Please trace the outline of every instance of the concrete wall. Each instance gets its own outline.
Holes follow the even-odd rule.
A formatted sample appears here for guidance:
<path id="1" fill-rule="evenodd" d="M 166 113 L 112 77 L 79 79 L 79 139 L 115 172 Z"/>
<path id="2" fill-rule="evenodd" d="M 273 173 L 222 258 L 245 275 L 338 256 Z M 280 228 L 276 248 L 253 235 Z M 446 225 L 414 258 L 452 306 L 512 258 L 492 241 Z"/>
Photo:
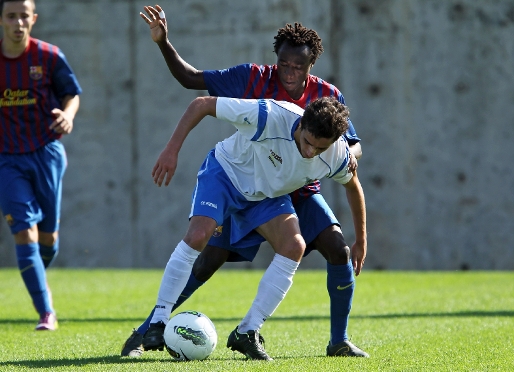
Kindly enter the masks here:
<path id="1" fill-rule="evenodd" d="M 280 26 L 297 21 L 320 32 L 326 50 L 311 72 L 337 85 L 345 96 L 365 153 L 359 164 L 359 175 L 367 196 L 369 239 L 367 269 L 489 269 L 514 270 L 514 174 L 512 164 L 514 153 L 514 0 L 469 0 L 451 1 L 429 0 L 353 0 L 169 1 L 161 1 L 169 21 L 169 38 L 184 59 L 199 69 L 222 68 L 245 62 L 274 63 L 273 37 Z M 55 266 L 67 267 L 163 267 L 175 245 L 184 235 L 196 172 L 208 149 L 233 131 L 229 125 L 208 119 L 186 141 L 175 178 L 169 188 L 157 188 L 151 180 L 151 169 L 180 115 L 194 97 L 207 92 L 186 91 L 172 78 L 156 45 L 150 39 L 148 26 L 138 17 L 147 1 L 49 0 L 37 2 L 39 17 L 33 35 L 60 46 L 78 76 L 84 91 L 73 134 L 63 139 L 70 164 L 65 177 L 61 226 L 61 250 Z M 352 225 L 343 188 L 331 181 L 323 181 L 323 193 L 341 220 L 348 242 L 353 240 Z M 0 226 L 0 266 L 16 265 L 12 240 L 4 220 Z M 263 267 L 271 258 L 271 248 L 264 246 L 254 265 L 242 264 L 227 267 Z M 324 267 L 317 251 L 306 258 L 302 267 Z"/>

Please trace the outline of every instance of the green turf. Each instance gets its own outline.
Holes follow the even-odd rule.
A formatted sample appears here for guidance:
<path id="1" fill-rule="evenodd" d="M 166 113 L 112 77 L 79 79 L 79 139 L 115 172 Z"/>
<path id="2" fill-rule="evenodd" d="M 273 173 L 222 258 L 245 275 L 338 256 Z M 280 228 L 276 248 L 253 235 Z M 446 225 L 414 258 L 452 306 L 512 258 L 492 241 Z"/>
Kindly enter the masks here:
<path id="1" fill-rule="evenodd" d="M 349 330 L 353 342 L 368 352 L 372 358 L 326 358 L 324 354 L 329 335 L 329 311 L 324 272 L 300 270 L 295 277 L 294 284 L 286 299 L 262 329 L 268 353 L 276 360 L 272 362 L 245 361 L 241 354 L 234 354 L 225 347 L 226 338 L 249 308 L 261 276 L 261 271 L 220 271 L 180 308 L 198 310 L 207 314 L 215 323 L 219 337 L 217 348 L 206 362 L 173 362 L 166 352 L 148 352 L 139 360 L 118 357 L 122 344 L 153 306 L 162 274 L 162 270 L 74 270 L 52 269 L 48 274 L 61 327 L 55 332 L 33 332 L 37 319 L 18 272 L 13 269 L 1 269 L 0 274 L 0 371 L 18 371 L 40 369 L 57 371 L 388 371 L 514 371 L 514 272 L 365 272 L 358 278 Z"/>

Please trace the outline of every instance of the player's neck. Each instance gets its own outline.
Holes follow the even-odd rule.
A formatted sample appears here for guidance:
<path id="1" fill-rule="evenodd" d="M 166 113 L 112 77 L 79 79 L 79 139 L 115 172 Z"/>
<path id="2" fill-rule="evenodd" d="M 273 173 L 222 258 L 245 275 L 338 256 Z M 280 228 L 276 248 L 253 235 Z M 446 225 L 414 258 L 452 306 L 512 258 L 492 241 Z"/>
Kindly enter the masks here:
<path id="1" fill-rule="evenodd" d="M 16 58 L 23 54 L 27 47 L 29 43 L 29 37 L 27 36 L 26 40 L 23 40 L 19 42 L 13 42 L 9 40 L 4 38 L 1 43 L 1 51 L 4 57 L 11 58 Z"/>

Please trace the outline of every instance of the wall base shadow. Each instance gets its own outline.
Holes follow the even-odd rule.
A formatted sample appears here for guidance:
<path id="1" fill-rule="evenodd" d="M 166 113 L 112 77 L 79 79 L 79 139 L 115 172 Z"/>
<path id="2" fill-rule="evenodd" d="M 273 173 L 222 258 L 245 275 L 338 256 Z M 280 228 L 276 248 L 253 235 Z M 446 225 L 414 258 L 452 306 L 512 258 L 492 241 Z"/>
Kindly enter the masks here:
<path id="1" fill-rule="evenodd" d="M 514 317 L 514 311 L 503 310 L 493 311 L 488 311 L 470 310 L 468 311 L 444 312 L 410 313 L 374 314 L 363 315 L 355 314 L 350 315 L 352 319 L 390 319 L 413 318 L 421 318 L 468 317 Z M 116 323 L 129 322 L 140 323 L 146 319 L 140 318 L 92 318 L 59 318 L 59 324 L 68 322 L 73 323 L 105 322 L 110 323 Z M 267 322 L 278 321 L 304 321 L 327 320 L 331 319 L 329 315 L 313 316 L 274 316 L 268 319 Z M 36 321 L 33 319 L 21 319 L 0 319 L 0 324 L 32 324 Z M 210 318 L 214 322 L 229 322 L 240 321 L 242 317 L 214 318 Z"/>

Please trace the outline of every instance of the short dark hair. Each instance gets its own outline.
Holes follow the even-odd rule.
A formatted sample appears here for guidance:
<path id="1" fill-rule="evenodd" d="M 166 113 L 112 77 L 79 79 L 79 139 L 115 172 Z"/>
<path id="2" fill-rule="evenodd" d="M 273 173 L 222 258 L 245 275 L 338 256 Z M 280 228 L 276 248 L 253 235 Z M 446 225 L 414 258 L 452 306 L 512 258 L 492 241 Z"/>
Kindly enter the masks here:
<path id="1" fill-rule="evenodd" d="M 301 122 L 301 130 L 306 130 L 316 138 L 333 138 L 335 141 L 347 131 L 349 126 L 349 110 L 347 106 L 343 104 L 333 97 L 322 97 L 313 101 L 306 106 Z"/>
<path id="2" fill-rule="evenodd" d="M 4 2 L 5 3 L 10 2 L 21 1 L 21 2 L 25 1 L 29 1 L 33 4 L 33 8 L 34 12 L 36 8 L 35 1 L 35 0 L 0 0 L 0 15 L 2 15 L 3 11 Z"/>
<path id="3" fill-rule="evenodd" d="M 275 39 L 274 46 L 274 51 L 277 55 L 282 43 L 286 42 L 294 47 L 306 45 L 310 48 L 311 54 L 311 62 L 314 63 L 320 56 L 323 53 L 322 40 L 315 30 L 304 27 L 301 23 L 295 22 L 294 26 L 290 24 L 286 24 L 285 27 L 279 29 L 277 35 L 273 38 Z"/>

